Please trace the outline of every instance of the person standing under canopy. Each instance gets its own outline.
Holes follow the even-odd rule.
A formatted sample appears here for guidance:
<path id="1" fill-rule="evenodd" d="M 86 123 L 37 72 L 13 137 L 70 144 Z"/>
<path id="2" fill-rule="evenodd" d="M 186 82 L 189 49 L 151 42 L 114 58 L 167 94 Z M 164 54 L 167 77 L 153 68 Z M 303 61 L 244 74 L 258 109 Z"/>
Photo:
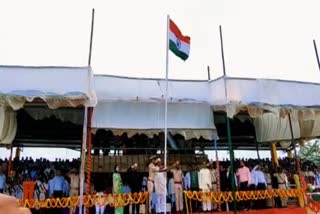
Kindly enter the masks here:
<path id="1" fill-rule="evenodd" d="M 122 214 L 124 213 L 124 209 L 122 204 L 118 204 L 121 203 L 118 201 L 121 196 L 121 195 L 123 192 L 123 185 L 120 173 L 120 169 L 118 165 L 115 165 L 114 169 L 113 178 L 113 193 L 115 194 L 119 194 L 119 196 L 116 196 L 114 203 L 115 203 L 115 209 L 114 213 L 117 214 Z"/>
<path id="2" fill-rule="evenodd" d="M 183 212 L 183 182 L 184 178 L 183 173 L 180 166 L 180 161 L 176 161 L 174 165 L 176 167 L 172 169 L 169 171 L 173 174 L 174 182 L 174 187 L 176 206 L 176 212 L 178 213 Z"/>

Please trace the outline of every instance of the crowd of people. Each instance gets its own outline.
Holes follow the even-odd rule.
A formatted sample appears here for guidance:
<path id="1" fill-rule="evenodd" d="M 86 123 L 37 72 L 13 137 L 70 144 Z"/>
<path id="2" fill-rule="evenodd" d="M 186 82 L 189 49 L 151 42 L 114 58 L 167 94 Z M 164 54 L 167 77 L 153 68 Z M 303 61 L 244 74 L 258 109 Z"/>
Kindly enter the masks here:
<path id="1" fill-rule="evenodd" d="M 148 207 L 150 212 L 163 213 L 169 210 L 174 213 L 183 213 L 185 209 L 185 203 L 183 195 L 184 190 L 209 192 L 218 190 L 227 191 L 232 191 L 232 180 L 234 180 L 235 190 L 254 190 L 295 188 L 298 184 L 295 178 L 297 173 L 295 160 L 289 158 L 279 159 L 279 167 L 275 167 L 268 159 L 257 159 L 235 160 L 234 165 L 234 177 L 232 178 L 230 164 L 228 160 L 219 161 L 219 168 L 216 167 L 216 162 L 208 160 L 201 165 L 182 166 L 179 160 L 165 168 L 160 158 L 152 156 L 145 172 L 138 172 L 138 163 L 133 163 L 127 168 L 123 169 L 118 164 L 114 168 L 114 173 L 98 174 L 92 176 L 92 188 L 89 194 L 98 194 L 146 192 L 150 194 Z M 80 159 L 69 161 L 58 160 L 51 162 L 45 159 L 34 160 L 27 158 L 22 160 L 15 159 L 12 164 L 12 171 L 7 172 L 8 160 L 0 160 L 0 193 L 5 193 L 20 199 L 24 199 L 23 181 L 35 181 L 33 199 L 58 198 L 79 195 L 80 181 L 79 173 Z M 237 209 L 244 210 L 277 207 L 287 207 L 288 199 L 284 197 L 264 200 L 241 202 L 237 204 Z M 142 207 L 138 204 L 134 204 L 116 208 L 95 206 L 89 211 L 97 214 L 112 213 L 130 213 L 134 214 L 139 213 L 147 207 Z M 306 182 L 318 187 L 320 186 L 320 169 L 308 161 L 301 164 L 302 173 L 305 177 Z M 209 212 L 216 211 L 218 207 L 217 203 L 192 201 L 192 207 L 193 211 Z M 62 210 L 42 209 L 33 211 L 33 213 L 68 213 L 73 214 L 77 212 L 76 208 Z M 232 210 L 233 206 L 228 203 L 222 203 L 222 210 Z M 86 189 L 84 183 L 84 194 Z"/>

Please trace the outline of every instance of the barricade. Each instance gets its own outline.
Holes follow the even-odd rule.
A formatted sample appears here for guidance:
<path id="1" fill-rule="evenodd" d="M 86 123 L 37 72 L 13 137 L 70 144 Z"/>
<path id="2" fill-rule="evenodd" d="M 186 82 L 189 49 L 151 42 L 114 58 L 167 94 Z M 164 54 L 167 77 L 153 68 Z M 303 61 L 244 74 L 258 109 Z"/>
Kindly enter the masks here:
<path id="1" fill-rule="evenodd" d="M 238 201 L 236 202 L 251 200 L 261 200 L 268 199 L 276 197 L 293 198 L 297 198 L 299 202 L 299 200 L 304 200 L 305 193 L 303 189 L 274 189 L 270 190 L 263 190 L 241 191 L 236 191 L 234 197 L 232 192 L 218 192 L 188 191 L 184 191 L 186 209 L 187 213 L 192 212 L 191 207 L 191 203 L 190 202 L 195 200 L 201 202 L 208 202 L 220 204 L 227 202 Z"/>
<path id="2" fill-rule="evenodd" d="M 146 192 L 141 193 L 117 194 L 91 195 L 85 195 L 83 198 L 83 204 L 85 207 L 102 206 L 119 207 L 123 207 L 132 204 L 144 204 L 148 205 L 148 193 Z M 32 209 L 51 208 L 71 208 L 79 206 L 79 196 L 75 197 L 55 198 L 50 198 L 43 200 L 30 199 L 18 200 L 17 202 L 19 206 Z"/>

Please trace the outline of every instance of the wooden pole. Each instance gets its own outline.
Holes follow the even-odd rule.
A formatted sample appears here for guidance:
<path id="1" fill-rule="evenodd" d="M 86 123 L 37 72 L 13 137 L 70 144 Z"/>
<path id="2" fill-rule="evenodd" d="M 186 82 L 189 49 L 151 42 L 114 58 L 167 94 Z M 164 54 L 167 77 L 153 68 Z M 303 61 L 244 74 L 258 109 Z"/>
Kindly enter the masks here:
<path id="1" fill-rule="evenodd" d="M 230 119 L 227 114 L 227 110 L 226 112 L 226 121 L 227 129 L 228 143 L 230 159 L 230 168 L 232 189 L 233 199 L 233 210 L 234 214 L 238 213 L 237 212 L 237 207 L 235 197 L 235 187 L 234 168 L 234 155 L 232 146 L 231 133 Z M 223 43 L 222 28 L 220 24 L 219 28 L 220 36 L 221 52 L 223 68 L 224 79 L 225 87 L 226 109 L 227 108 L 228 102 L 226 79 L 226 70 L 225 65 L 224 52 Z"/>
<path id="2" fill-rule="evenodd" d="M 86 160 L 85 156 L 86 156 L 85 150 L 87 149 L 87 155 L 88 153 L 87 162 L 86 166 L 87 166 L 86 192 L 88 196 L 90 194 L 91 184 L 91 150 L 92 146 L 91 127 L 91 122 L 93 109 L 94 108 L 85 106 L 84 116 L 83 133 L 83 139 L 81 154 L 81 159 L 80 180 L 80 202 L 79 213 L 82 214 L 83 212 L 83 202 L 84 182 L 85 160 Z M 95 9 L 93 8 L 92 10 L 90 38 L 89 51 L 88 61 L 88 65 L 89 69 L 91 69 L 92 47 L 93 43 L 93 39 L 94 21 Z M 86 207 L 86 214 L 90 213 L 89 212 L 89 207 Z"/>
<path id="3" fill-rule="evenodd" d="M 216 131 L 215 129 L 214 138 L 214 145 L 215 151 L 216 165 L 217 179 L 216 177 L 217 181 L 216 183 L 217 187 L 217 192 L 220 192 L 221 188 L 220 181 L 220 165 L 218 155 L 218 151 L 217 144 L 218 136 Z M 208 76 L 208 81 L 212 80 L 211 79 L 210 74 L 210 68 L 211 67 L 207 66 Z M 217 210 L 220 211 L 221 211 L 221 203 L 218 203 L 217 206 Z M 214 119 L 214 112 L 212 109 L 213 117 Z"/>
<path id="4" fill-rule="evenodd" d="M 90 195 L 91 193 L 91 180 L 92 160 L 92 156 L 91 152 L 92 148 L 92 123 L 93 107 L 88 107 L 88 124 L 87 126 L 88 130 L 87 135 L 87 149 L 88 153 L 87 160 L 87 182 L 86 191 L 87 195 Z M 90 38 L 89 51 L 88 62 L 88 66 L 91 67 L 92 52 L 93 40 L 94 25 L 95 9 L 93 8 L 92 10 Z M 89 207 L 86 207 L 86 214 L 89 214 Z"/>

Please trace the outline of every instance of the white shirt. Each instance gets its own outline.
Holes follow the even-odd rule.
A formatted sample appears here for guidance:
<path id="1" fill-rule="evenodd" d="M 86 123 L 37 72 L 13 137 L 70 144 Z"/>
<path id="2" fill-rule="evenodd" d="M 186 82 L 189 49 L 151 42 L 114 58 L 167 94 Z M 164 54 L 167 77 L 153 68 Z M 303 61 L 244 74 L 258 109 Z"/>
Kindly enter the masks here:
<path id="1" fill-rule="evenodd" d="M 200 170 L 199 174 L 199 178 L 198 180 L 199 184 L 199 188 L 203 190 L 210 190 L 212 188 L 211 175 L 210 170 L 208 168 L 204 168 Z"/>
<path id="2" fill-rule="evenodd" d="M 259 183 L 264 183 L 267 187 L 267 184 L 265 176 L 263 172 L 259 170 L 258 171 L 254 171 L 254 175 L 252 183 L 256 186 L 258 186 Z"/>
<path id="3" fill-rule="evenodd" d="M 166 181 L 167 177 L 165 172 L 157 172 L 154 178 L 154 180 L 155 190 L 156 194 L 166 194 Z"/>

